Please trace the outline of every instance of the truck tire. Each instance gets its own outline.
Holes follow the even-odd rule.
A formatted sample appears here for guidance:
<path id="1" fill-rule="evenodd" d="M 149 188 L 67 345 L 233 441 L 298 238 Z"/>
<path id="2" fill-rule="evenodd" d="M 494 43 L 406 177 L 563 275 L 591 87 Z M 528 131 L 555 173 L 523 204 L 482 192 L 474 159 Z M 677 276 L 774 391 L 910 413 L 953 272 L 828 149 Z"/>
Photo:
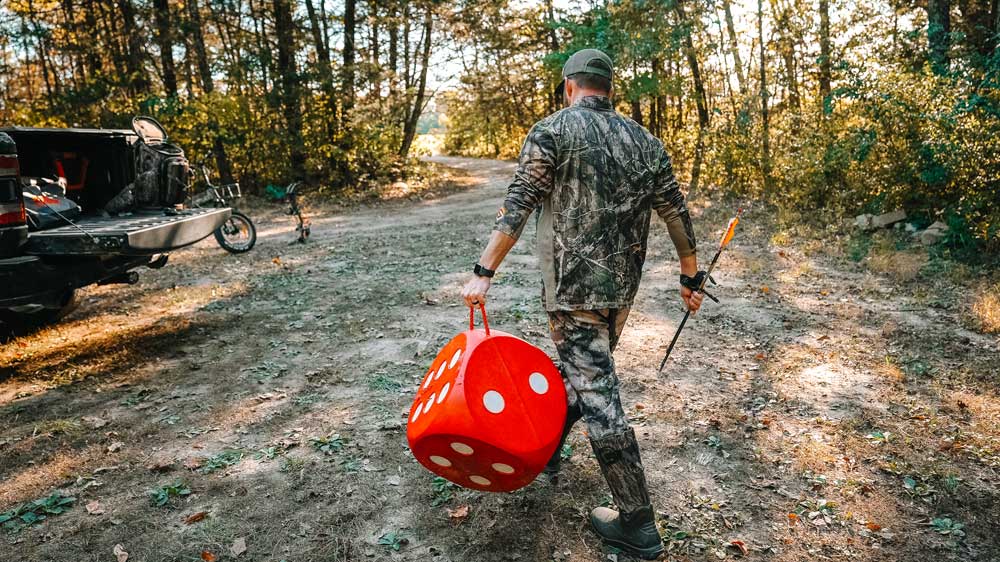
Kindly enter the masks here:
<path id="1" fill-rule="evenodd" d="M 4 311 L 0 315 L 0 340 L 7 336 L 15 336 L 24 334 L 30 331 L 59 321 L 74 311 L 80 305 L 76 290 L 68 290 L 62 298 L 58 307 L 46 308 L 31 313 Z"/>

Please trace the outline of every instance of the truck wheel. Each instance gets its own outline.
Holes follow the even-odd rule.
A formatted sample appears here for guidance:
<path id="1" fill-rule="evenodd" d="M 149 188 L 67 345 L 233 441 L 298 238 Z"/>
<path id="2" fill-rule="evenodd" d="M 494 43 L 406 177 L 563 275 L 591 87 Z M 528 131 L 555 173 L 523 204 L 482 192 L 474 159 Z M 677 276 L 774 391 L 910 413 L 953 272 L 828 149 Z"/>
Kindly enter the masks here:
<path id="1" fill-rule="evenodd" d="M 0 316 L 0 336 L 20 335 L 49 324 L 57 322 L 74 311 L 79 305 L 76 290 L 69 290 L 60 301 L 60 305 L 55 308 L 46 308 L 33 312 L 26 313 L 22 312 L 4 311 Z"/>

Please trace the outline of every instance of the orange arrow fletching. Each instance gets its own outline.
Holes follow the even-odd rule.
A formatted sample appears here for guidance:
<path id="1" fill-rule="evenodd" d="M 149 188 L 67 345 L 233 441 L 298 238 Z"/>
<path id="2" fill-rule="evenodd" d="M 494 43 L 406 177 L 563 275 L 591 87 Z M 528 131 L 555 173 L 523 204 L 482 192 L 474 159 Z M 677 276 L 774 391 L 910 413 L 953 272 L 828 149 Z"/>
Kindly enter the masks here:
<path id="1" fill-rule="evenodd" d="M 736 227 L 739 222 L 739 218 L 734 216 L 729 222 L 728 228 L 725 235 L 722 240 L 720 247 L 725 248 L 734 236 Z"/>

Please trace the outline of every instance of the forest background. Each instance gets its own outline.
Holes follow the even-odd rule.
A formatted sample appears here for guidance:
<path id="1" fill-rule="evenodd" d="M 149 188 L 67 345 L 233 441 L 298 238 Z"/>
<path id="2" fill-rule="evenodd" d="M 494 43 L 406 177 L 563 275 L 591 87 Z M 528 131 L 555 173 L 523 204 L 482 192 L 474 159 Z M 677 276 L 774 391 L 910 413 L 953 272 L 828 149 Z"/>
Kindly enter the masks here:
<path id="1" fill-rule="evenodd" d="M 918 229 L 940 219 L 950 227 L 939 250 L 972 262 L 995 258 L 1000 251 L 1000 65 L 998 0 L 611 0 L 604 2 L 466 0 L 7 0 L 0 9 L 0 125 L 127 127 L 135 114 L 154 115 L 193 159 L 209 157 L 224 182 L 236 179 L 252 190 L 302 177 L 332 195 L 406 178 L 416 168 L 414 141 L 419 132 L 441 131 L 444 149 L 452 154 L 514 158 L 531 123 L 562 106 L 552 93 L 565 58 L 580 47 L 599 47 L 615 59 L 617 108 L 662 138 L 693 198 L 706 190 L 769 203 L 782 219 L 837 228 L 853 215 L 905 209 Z"/>

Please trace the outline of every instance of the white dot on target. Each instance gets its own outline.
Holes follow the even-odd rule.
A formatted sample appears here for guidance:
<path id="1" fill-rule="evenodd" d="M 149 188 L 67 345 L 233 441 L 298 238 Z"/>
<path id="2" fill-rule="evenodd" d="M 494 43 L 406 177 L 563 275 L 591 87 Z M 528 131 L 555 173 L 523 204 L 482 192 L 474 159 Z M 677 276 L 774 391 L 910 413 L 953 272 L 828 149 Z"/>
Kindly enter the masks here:
<path id="1" fill-rule="evenodd" d="M 446 467 L 450 467 L 452 463 L 446 458 L 439 456 L 434 455 L 429 457 L 430 461 L 439 466 Z"/>
<path id="2" fill-rule="evenodd" d="M 446 367 L 446 365 L 443 361 L 439 369 L 434 377 L 436 381 L 443 373 Z"/>
<path id="3" fill-rule="evenodd" d="M 547 379 L 542 373 L 534 372 L 529 377 L 529 386 L 535 393 L 541 395 L 546 393 L 550 387 Z"/>
<path id="4" fill-rule="evenodd" d="M 452 368 L 456 365 L 460 358 L 462 354 L 462 350 L 458 349 L 453 356 L 449 364 L 449 368 Z"/>
<path id="5" fill-rule="evenodd" d="M 485 408 L 490 412 L 494 414 L 498 414 L 504 410 L 505 404 L 503 396 L 498 392 L 494 390 L 490 390 L 485 393 L 483 397 L 483 403 Z"/>
<path id="6" fill-rule="evenodd" d="M 431 408 L 433 404 L 435 398 L 435 394 L 432 393 L 432 394 L 427 401 L 423 409 L 423 413 L 427 413 Z"/>
<path id="7" fill-rule="evenodd" d="M 491 483 L 491 481 L 481 476 L 475 475 L 468 477 L 472 482 L 482 486 L 489 486 Z"/>
<path id="8" fill-rule="evenodd" d="M 514 468 L 512 466 L 502 463 L 493 463 L 492 468 L 496 471 L 503 474 L 511 474 L 514 472 Z"/>
<path id="9" fill-rule="evenodd" d="M 453 450 L 461 454 L 466 455 L 472 455 L 474 451 L 472 447 L 460 442 L 453 442 L 449 445 Z"/>

